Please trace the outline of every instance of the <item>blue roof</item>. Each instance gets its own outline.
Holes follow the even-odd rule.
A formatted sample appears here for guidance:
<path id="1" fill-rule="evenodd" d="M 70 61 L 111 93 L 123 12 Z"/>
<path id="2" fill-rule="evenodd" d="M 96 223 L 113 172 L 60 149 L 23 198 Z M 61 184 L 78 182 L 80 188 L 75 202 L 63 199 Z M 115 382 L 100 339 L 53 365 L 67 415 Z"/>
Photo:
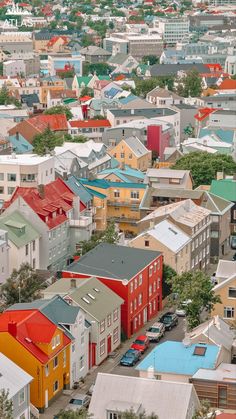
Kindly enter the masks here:
<path id="1" fill-rule="evenodd" d="M 123 91 L 121 89 L 117 89 L 113 87 L 111 89 L 105 92 L 105 97 L 112 98 L 118 94 L 116 93 L 118 93 Z"/>
<path id="2" fill-rule="evenodd" d="M 100 197 L 99 198 L 103 199 L 107 198 L 107 196 L 95 190 L 91 189 L 87 187 L 86 189 L 90 192 L 88 193 L 92 193 L 90 194 L 96 197 Z"/>
<path id="3" fill-rule="evenodd" d="M 123 181 L 127 183 L 128 182 L 130 182 L 130 177 L 136 178 L 142 181 L 144 180 L 144 173 L 138 170 L 130 168 L 127 164 L 123 170 L 119 168 L 110 169 L 106 169 L 99 173 L 102 174 L 114 174 L 118 177 Z"/>
<path id="4" fill-rule="evenodd" d="M 33 147 L 20 133 L 18 137 L 18 138 L 14 135 L 9 136 L 9 140 L 12 146 L 13 150 L 17 153 L 21 154 L 31 152 L 33 151 Z"/>
<path id="5" fill-rule="evenodd" d="M 192 376 L 201 368 L 214 369 L 217 359 L 219 351 L 219 347 L 215 345 L 207 345 L 193 344 L 189 347 L 185 347 L 182 342 L 171 341 L 168 341 L 156 346 L 136 368 L 138 370 L 147 371 L 150 366 L 152 366 L 156 372 L 179 374 Z M 195 347 L 202 347 L 206 348 L 205 356 L 194 355 Z"/>
<path id="6" fill-rule="evenodd" d="M 217 129 L 219 130 L 201 128 L 199 134 L 200 139 L 206 135 L 216 134 L 222 141 L 227 143 L 229 144 L 233 144 L 234 130 L 227 130 Z"/>
<path id="7" fill-rule="evenodd" d="M 107 181 L 104 179 L 98 179 L 92 180 L 84 179 L 80 179 L 80 182 L 88 187 L 93 187 L 91 186 L 97 187 L 103 189 L 107 189 L 111 187 L 115 187 L 117 188 L 121 187 L 125 188 L 129 188 L 146 189 L 147 185 L 146 184 L 138 183 L 134 183 L 128 182 L 130 183 L 120 182 L 113 182 Z"/>
<path id="8" fill-rule="evenodd" d="M 86 205 L 88 203 L 92 200 L 92 194 L 88 191 L 86 187 L 85 187 L 81 184 L 79 179 L 78 179 L 74 176 L 70 176 L 65 182 L 75 194 L 75 195 L 79 196 L 80 200 Z"/>
<path id="9" fill-rule="evenodd" d="M 122 98 L 120 99 L 120 103 L 124 104 L 128 104 L 128 103 L 137 99 L 138 99 L 138 97 L 134 95 L 130 94 L 130 95 L 124 98 Z"/>

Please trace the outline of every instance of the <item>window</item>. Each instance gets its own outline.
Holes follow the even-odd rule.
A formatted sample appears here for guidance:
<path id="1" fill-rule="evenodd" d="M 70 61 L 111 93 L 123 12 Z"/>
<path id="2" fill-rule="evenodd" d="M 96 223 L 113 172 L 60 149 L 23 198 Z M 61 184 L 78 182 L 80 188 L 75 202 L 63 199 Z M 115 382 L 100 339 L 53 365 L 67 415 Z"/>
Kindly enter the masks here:
<path id="1" fill-rule="evenodd" d="M 131 191 L 130 194 L 131 199 L 139 199 L 139 191 Z"/>
<path id="2" fill-rule="evenodd" d="M 59 388 L 59 383 L 57 379 L 53 384 L 53 393 L 57 392 Z"/>
<path id="3" fill-rule="evenodd" d="M 104 355 L 105 351 L 105 339 L 103 339 L 100 343 L 100 356 Z"/>
<path id="4" fill-rule="evenodd" d="M 116 190 L 114 192 L 114 196 L 115 198 L 119 198 L 120 196 L 120 191 Z"/>
<path id="5" fill-rule="evenodd" d="M 218 398 L 219 408 L 226 408 L 227 406 L 227 387 L 225 386 L 219 386 L 218 389 Z"/>
<path id="6" fill-rule="evenodd" d="M 37 259 L 33 258 L 32 263 L 32 268 L 35 269 L 36 267 L 36 260 Z"/>
<path id="7" fill-rule="evenodd" d="M 125 158 L 125 153 L 120 153 L 120 158 L 123 158 L 121 159 Z"/>
<path id="8" fill-rule="evenodd" d="M 113 321 L 117 321 L 118 319 L 118 308 L 114 310 L 113 313 Z"/>
<path id="9" fill-rule="evenodd" d="M 32 245 L 33 251 L 35 251 L 35 246 L 36 248 L 35 244 L 35 240 L 33 240 Z"/>
<path id="10" fill-rule="evenodd" d="M 3 194 L 4 192 L 4 187 L 2 186 L 0 186 L 0 194 Z"/>
<path id="11" fill-rule="evenodd" d="M 211 238 L 218 238 L 219 236 L 219 231 L 211 231 Z"/>
<path id="12" fill-rule="evenodd" d="M 45 376 L 47 377 L 49 374 L 49 367 L 48 363 L 45 367 Z"/>
<path id="13" fill-rule="evenodd" d="M 149 296 L 153 295 L 152 294 L 152 285 L 149 285 Z"/>
<path id="14" fill-rule="evenodd" d="M 103 333 L 105 330 L 105 318 L 104 320 L 100 322 L 100 333 Z"/>
<path id="15" fill-rule="evenodd" d="M 130 282 L 130 293 L 133 293 L 133 282 Z"/>
<path id="16" fill-rule="evenodd" d="M 138 281 L 136 277 L 134 280 L 134 288 L 137 289 L 138 283 Z"/>
<path id="17" fill-rule="evenodd" d="M 11 195 L 12 195 L 15 189 L 15 187 L 8 187 L 8 194 Z"/>
<path id="18" fill-rule="evenodd" d="M 235 311 L 234 307 L 224 307 L 224 318 L 232 318 L 233 320 Z"/>
<path id="19" fill-rule="evenodd" d="M 24 388 L 20 390 L 18 397 L 19 401 L 19 405 L 23 404 L 25 400 L 25 388 Z"/>
<path id="20" fill-rule="evenodd" d="M 0 173 L 0 181 L 3 181 L 4 179 L 4 173 Z"/>
<path id="21" fill-rule="evenodd" d="M 130 154 L 129 155 L 129 159 L 132 159 L 133 155 L 132 157 L 132 153 Z"/>
<path id="22" fill-rule="evenodd" d="M 116 327 L 113 332 L 113 344 L 117 343 L 118 339 L 119 339 L 119 331 L 118 327 Z"/>
<path id="23" fill-rule="evenodd" d="M 153 273 L 153 266 L 150 266 L 149 269 L 149 276 L 151 277 Z"/>
<path id="24" fill-rule="evenodd" d="M 135 297 L 134 302 L 134 310 L 138 309 L 137 308 L 137 299 Z"/>
<path id="25" fill-rule="evenodd" d="M 28 256 L 29 252 L 29 248 L 28 243 L 25 247 L 25 255 Z"/>
<path id="26" fill-rule="evenodd" d="M 58 365 L 58 357 L 56 356 L 53 360 L 53 368 L 55 369 Z"/>
<path id="27" fill-rule="evenodd" d="M 107 419 L 121 419 L 121 414 L 120 414 L 116 412 L 112 412 L 108 411 L 107 414 Z"/>
<path id="28" fill-rule="evenodd" d="M 63 353 L 63 366 L 65 369 L 66 365 L 66 350 L 64 350 Z"/>
<path id="29" fill-rule="evenodd" d="M 133 302 L 131 302 L 130 305 L 130 312 L 132 315 L 133 311 Z"/>
<path id="30" fill-rule="evenodd" d="M 145 240 L 145 247 L 149 247 L 149 240 Z"/>
<path id="31" fill-rule="evenodd" d="M 111 314 L 110 313 L 107 317 L 107 326 L 110 327 L 111 326 L 112 318 Z"/>
<path id="32" fill-rule="evenodd" d="M 81 371 L 84 367 L 84 356 L 83 354 L 80 358 L 80 369 Z"/>
<path id="33" fill-rule="evenodd" d="M 236 298 L 236 288 L 234 287 L 229 287 L 228 294 L 229 298 Z"/>
<path id="34" fill-rule="evenodd" d="M 143 279 L 142 274 L 140 274 L 139 277 L 139 285 L 142 285 Z"/>
<path id="35" fill-rule="evenodd" d="M 8 173 L 7 176 L 8 181 L 11 182 L 9 181 L 14 181 L 15 183 L 16 179 L 16 174 L 12 173 Z"/>
<path id="36" fill-rule="evenodd" d="M 138 304 L 139 306 L 142 305 L 143 297 L 142 298 L 142 294 L 143 293 L 139 294 L 138 299 Z"/>

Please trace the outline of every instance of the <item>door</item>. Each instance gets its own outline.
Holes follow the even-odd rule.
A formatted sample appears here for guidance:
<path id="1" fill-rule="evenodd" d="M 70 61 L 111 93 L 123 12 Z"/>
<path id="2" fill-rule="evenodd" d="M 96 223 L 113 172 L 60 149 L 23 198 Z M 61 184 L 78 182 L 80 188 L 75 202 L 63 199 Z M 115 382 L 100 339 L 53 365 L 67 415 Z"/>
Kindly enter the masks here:
<path id="1" fill-rule="evenodd" d="M 221 408 L 225 408 L 223 409 L 227 408 L 227 386 L 219 386 L 218 389 L 218 407 Z"/>
<path id="2" fill-rule="evenodd" d="M 111 351 L 111 336 L 110 334 L 107 338 L 107 353 L 108 355 Z"/>
<path id="3" fill-rule="evenodd" d="M 48 390 L 45 390 L 45 408 L 48 408 Z"/>

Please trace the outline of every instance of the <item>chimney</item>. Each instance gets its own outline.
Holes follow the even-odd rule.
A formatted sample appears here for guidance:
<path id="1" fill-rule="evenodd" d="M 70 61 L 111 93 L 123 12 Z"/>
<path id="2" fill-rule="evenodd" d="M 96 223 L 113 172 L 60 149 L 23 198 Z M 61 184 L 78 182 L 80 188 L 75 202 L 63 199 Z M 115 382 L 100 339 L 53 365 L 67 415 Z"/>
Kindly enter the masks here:
<path id="1" fill-rule="evenodd" d="M 71 288 L 76 288 L 76 279 L 72 278 L 70 281 Z"/>
<path id="2" fill-rule="evenodd" d="M 12 336 L 16 337 L 17 333 L 17 323 L 14 321 L 12 321 L 8 323 L 8 331 Z"/>
<path id="3" fill-rule="evenodd" d="M 41 199 L 44 199 L 45 197 L 45 188 L 44 184 L 39 184 L 38 187 L 38 192 Z"/>

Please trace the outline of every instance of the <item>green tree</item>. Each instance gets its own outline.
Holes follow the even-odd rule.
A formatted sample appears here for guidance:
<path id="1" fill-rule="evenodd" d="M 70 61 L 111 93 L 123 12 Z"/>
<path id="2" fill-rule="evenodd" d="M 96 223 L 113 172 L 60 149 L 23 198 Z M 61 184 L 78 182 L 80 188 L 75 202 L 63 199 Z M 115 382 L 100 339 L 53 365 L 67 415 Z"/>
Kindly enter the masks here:
<path id="1" fill-rule="evenodd" d="M 222 154 L 212 154 L 205 152 L 193 152 L 188 154 L 187 154 L 179 159 L 174 166 L 170 168 L 175 169 L 190 170 L 192 175 L 195 187 L 198 187 L 200 185 L 207 185 L 211 184 L 211 181 L 215 178 L 218 171 L 223 171 L 227 175 L 233 175 L 236 171 L 236 164 L 231 156 Z"/>
<path id="2" fill-rule="evenodd" d="M 181 307 L 182 302 L 189 301 L 185 308 L 186 313 L 186 317 L 190 331 L 201 323 L 200 319 L 200 315 L 203 308 L 210 312 L 213 308 L 215 304 L 221 302 L 220 297 L 214 293 L 213 288 L 210 277 L 200 270 L 195 272 L 186 272 L 180 275 L 177 275 L 171 278 L 166 281 L 170 284 L 172 292 L 176 294 L 178 303 Z"/>
<path id="3" fill-rule="evenodd" d="M 83 66 L 83 75 L 86 76 L 90 74 L 94 74 L 96 71 L 96 74 L 101 75 L 108 75 L 112 70 L 111 66 L 108 65 L 110 64 L 104 63 L 93 63 L 91 64 L 86 62 Z"/>
<path id="4" fill-rule="evenodd" d="M 80 143 L 84 143 L 89 139 L 86 136 L 82 135 L 77 135 L 79 136 L 75 136 L 71 137 L 70 142 Z"/>
<path id="5" fill-rule="evenodd" d="M 56 415 L 57 419 L 92 419 L 92 417 L 88 412 L 86 409 L 79 409 L 81 410 L 73 411 L 68 411 L 62 410 Z"/>
<path id="6" fill-rule="evenodd" d="M 32 268 L 29 264 L 26 263 L 21 265 L 18 271 L 14 269 L 10 277 L 6 282 L 2 285 L 0 295 L 4 306 L 7 307 L 16 303 L 21 302 L 30 302 L 40 297 L 40 291 L 43 287 L 42 281 L 36 272 Z"/>
<path id="7" fill-rule="evenodd" d="M 53 151 L 54 150 L 56 146 L 61 146 L 64 142 L 65 138 L 64 138 L 63 134 L 58 134 L 51 131 L 49 127 L 47 128 L 46 128 L 44 132 L 35 136 L 32 143 L 33 147 L 33 151 L 37 154 L 42 156 L 47 154 Z"/>
<path id="8" fill-rule="evenodd" d="M 198 97 L 201 95 L 202 91 L 202 79 L 199 74 L 196 70 L 192 70 L 188 72 L 187 72 L 186 76 L 177 81 L 179 82 L 177 89 L 177 93 L 182 96 L 185 97 L 191 96 L 192 97 Z"/>
<path id="9" fill-rule="evenodd" d="M 146 414 L 145 411 L 141 413 L 137 414 L 131 409 L 132 410 L 128 410 L 123 413 L 121 413 L 121 419 L 158 419 L 158 416 L 154 413 L 152 413 L 149 415 Z"/>
<path id="10" fill-rule="evenodd" d="M 86 86 L 87 87 L 84 87 L 81 91 L 80 97 L 89 96 L 93 97 L 94 95 L 94 93 L 92 89 Z"/>
<path id="11" fill-rule="evenodd" d="M 143 63 L 145 64 L 149 64 L 151 66 L 155 64 L 158 64 L 159 62 L 159 57 L 158 57 L 154 55 L 146 55 L 148 56 L 144 56 L 142 60 Z"/>
<path id="12" fill-rule="evenodd" d="M 2 389 L 0 392 L 0 418 L 3 419 L 13 419 L 13 404 L 11 399 L 10 401 L 8 397 L 9 395 L 9 391 L 5 389 Z"/>
<path id="13" fill-rule="evenodd" d="M 21 107 L 21 103 L 13 96 L 11 96 L 6 86 L 3 86 L 0 90 L 0 105 L 5 105 L 14 104 L 15 106 L 19 108 Z"/>
<path id="14" fill-rule="evenodd" d="M 163 88 L 167 86 L 168 90 L 173 90 L 174 88 L 174 77 L 172 76 L 161 76 L 157 77 L 153 77 L 149 79 L 145 80 L 140 79 L 136 78 L 135 81 L 136 89 L 132 92 L 139 96 L 144 97 L 153 89 L 157 87 Z"/>
<path id="15" fill-rule="evenodd" d="M 81 40 L 81 45 L 84 47 L 91 46 L 89 45 L 94 45 L 93 39 L 91 35 L 90 34 L 86 34 L 86 33 L 82 35 Z"/>
<path id="16" fill-rule="evenodd" d="M 164 264 L 163 267 L 162 287 L 162 292 L 163 298 L 167 297 L 171 293 L 171 289 L 170 282 L 175 275 L 176 277 L 176 272 L 173 268 L 168 265 Z"/>
<path id="17" fill-rule="evenodd" d="M 211 405 L 209 401 L 207 400 L 201 400 L 200 404 L 200 408 L 196 411 L 192 419 L 207 419 L 205 418 L 211 419 L 215 419 L 216 417 L 216 413 L 215 411 L 211 409 Z"/>
<path id="18" fill-rule="evenodd" d="M 82 255 L 83 255 L 97 246 L 98 244 L 103 243 L 109 243 L 113 244 L 118 242 L 118 233 L 116 230 L 114 221 L 109 221 L 106 230 L 103 232 L 96 232 L 92 235 L 91 239 L 87 241 L 83 241 L 80 243 L 81 247 L 81 251 Z M 76 253 L 80 255 L 80 252 Z"/>
<path id="19" fill-rule="evenodd" d="M 50 108 L 45 111 L 44 110 L 44 114 L 49 115 L 59 114 L 63 114 L 65 115 L 67 120 L 69 120 L 73 118 L 73 115 L 70 109 L 66 106 L 61 105 L 57 105 Z"/>

